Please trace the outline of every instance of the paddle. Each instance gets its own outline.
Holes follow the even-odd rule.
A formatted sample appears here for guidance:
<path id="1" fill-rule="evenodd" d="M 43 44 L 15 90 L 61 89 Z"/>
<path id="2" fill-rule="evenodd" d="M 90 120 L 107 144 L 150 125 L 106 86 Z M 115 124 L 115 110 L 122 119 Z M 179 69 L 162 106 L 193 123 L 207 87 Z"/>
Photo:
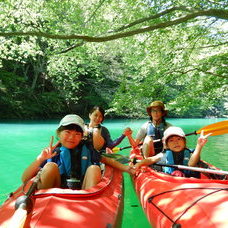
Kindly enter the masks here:
<path id="1" fill-rule="evenodd" d="M 133 147 L 131 146 L 125 146 L 127 147 L 122 147 L 118 148 L 120 147 L 115 147 L 112 149 L 113 153 L 116 153 L 122 150 L 127 149 Z M 144 143 L 140 143 L 139 146 L 143 144 Z"/>
<path id="2" fill-rule="evenodd" d="M 156 163 L 152 165 L 165 166 L 175 168 L 189 170 L 193 171 L 209 173 L 213 174 L 224 175 L 228 175 L 228 171 L 218 170 L 202 168 L 197 167 L 193 167 L 181 165 L 172 165 L 161 163 Z M 129 162 L 134 162 L 128 157 L 130 156 L 126 156 L 119 154 L 102 154 L 102 156 L 104 156 L 112 158 L 120 162 L 120 163 L 125 164 Z M 142 161 L 140 160 L 136 160 L 135 163 L 138 162 Z"/>
<path id="3" fill-rule="evenodd" d="M 12 217 L 9 224 L 8 228 L 11 228 L 24 227 L 24 226 L 27 216 L 31 211 L 33 207 L 33 202 L 31 198 L 30 198 L 37 188 L 37 185 L 40 179 L 41 171 L 42 170 L 40 170 L 35 177 L 29 189 L 26 194 L 21 196 L 16 200 L 15 205 L 15 212 Z"/>
<path id="4" fill-rule="evenodd" d="M 163 166 L 175 168 L 187 170 L 200 172 L 204 172 L 209 173 L 221 175 L 228 175 L 228 171 L 218 170 L 210 169 L 195 167 L 186 166 L 182 165 L 172 165 L 160 163 L 156 163 L 153 165 Z"/>
<path id="5" fill-rule="evenodd" d="M 202 130 L 203 132 L 204 130 L 204 134 L 208 134 L 211 133 L 210 137 L 211 136 L 213 136 L 220 135 L 228 133 L 228 120 L 223 120 L 225 121 L 222 121 L 208 125 L 202 128 L 197 131 L 191 132 L 193 133 L 186 134 L 186 136 L 197 134 L 200 134 Z"/>
<path id="6" fill-rule="evenodd" d="M 111 150 L 115 153 L 125 149 L 131 148 L 133 146 L 128 146 L 124 147 L 120 147 L 122 148 L 115 147 Z M 153 142 L 158 142 L 162 140 L 160 139 L 155 139 L 157 140 L 153 140 Z M 140 143 L 140 144 L 137 145 L 139 146 L 143 144 L 144 143 Z"/>
<path id="7" fill-rule="evenodd" d="M 200 134 L 202 130 L 205 134 L 207 134 L 211 133 L 210 137 L 211 136 L 213 136 L 220 135 L 228 133 L 228 120 L 223 120 L 225 121 L 222 121 L 208 125 L 202 128 L 197 131 L 195 131 L 191 133 L 186 134 L 185 136 Z M 116 147 L 111 150 L 115 153 L 121 151 L 121 150 L 130 148 L 133 146 L 125 146 L 127 147 L 122 147 L 120 148 Z M 154 142 L 157 142 L 162 140 L 160 139 L 156 139 L 158 140 L 154 140 Z M 142 145 L 142 143 L 138 144 L 141 145 Z"/>

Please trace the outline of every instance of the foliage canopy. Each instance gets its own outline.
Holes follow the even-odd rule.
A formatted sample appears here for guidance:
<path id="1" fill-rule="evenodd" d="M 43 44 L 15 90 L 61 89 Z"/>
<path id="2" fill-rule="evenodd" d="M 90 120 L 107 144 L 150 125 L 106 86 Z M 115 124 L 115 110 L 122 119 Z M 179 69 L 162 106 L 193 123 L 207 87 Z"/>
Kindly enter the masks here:
<path id="1" fill-rule="evenodd" d="M 152 100 L 163 100 L 168 106 L 170 116 L 177 117 L 191 117 L 220 116 L 227 115 L 228 92 L 227 79 L 228 10 L 227 1 L 211 0 L 138 0 L 125 0 L 121 1 L 99 0 L 82 1 L 70 0 L 41 0 L 37 1 L 29 0 L 24 1 L 6 0 L 0 2 L 0 51 L 1 55 L 0 70 L 0 103 L 1 107 L 0 118 L 50 118 L 65 113 L 74 112 L 84 115 L 88 115 L 88 109 L 94 105 L 102 105 L 112 116 L 142 117 L 146 115 L 145 108 Z"/>

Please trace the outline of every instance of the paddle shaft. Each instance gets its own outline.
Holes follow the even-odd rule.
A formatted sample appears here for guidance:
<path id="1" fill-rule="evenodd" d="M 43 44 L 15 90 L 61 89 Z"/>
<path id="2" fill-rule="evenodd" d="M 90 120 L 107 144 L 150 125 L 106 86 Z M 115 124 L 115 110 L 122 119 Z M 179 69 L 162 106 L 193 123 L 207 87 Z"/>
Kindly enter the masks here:
<path id="1" fill-rule="evenodd" d="M 40 179 L 41 171 L 41 169 L 37 174 L 33 181 L 33 182 L 30 187 L 26 194 L 21 196 L 16 200 L 15 205 L 15 211 L 11 219 L 7 228 L 23 228 L 27 217 L 27 214 L 31 212 L 33 205 L 33 203 L 30 197 L 35 191 L 37 188 L 38 183 Z"/>
<path id="2" fill-rule="evenodd" d="M 186 134 L 185 135 L 185 136 L 196 135 L 197 135 L 197 133 L 195 130 L 194 132 Z M 117 149 L 122 150 L 127 149 L 133 147 L 131 146 L 128 146 L 119 148 Z M 152 141 L 155 143 L 156 142 L 159 142 L 163 139 L 157 139 Z M 143 143 L 139 143 L 141 144 L 138 144 L 138 146 L 143 145 Z"/>
<path id="3" fill-rule="evenodd" d="M 206 134 L 211 133 L 211 136 L 220 135 L 228 133 L 228 120 L 224 120 L 226 121 L 222 121 L 208 125 L 198 130 L 191 133 L 186 134 L 185 136 L 196 135 L 201 133 L 201 131 L 204 131 Z M 125 149 L 131 148 L 133 146 L 127 146 L 125 147 L 117 148 L 117 152 L 118 151 Z M 154 142 L 158 142 L 162 140 L 163 139 L 156 139 L 158 140 L 154 140 Z M 140 145 L 144 144 L 142 143 L 138 144 Z M 114 147 L 113 150 L 115 149 Z"/>
<path id="4" fill-rule="evenodd" d="M 209 169 L 197 167 L 186 166 L 182 165 L 172 165 L 161 163 L 156 163 L 153 165 L 164 166 L 175 168 L 181 169 L 194 171 L 201 172 L 209 173 L 213 174 L 224 175 L 228 175 L 228 171 L 218 170 Z M 140 162 L 143 160 L 131 159 L 129 157 L 121 155 L 122 154 L 105 154 L 103 155 L 119 161 L 120 163 L 125 164 L 129 162 L 133 162 L 133 164 L 135 164 Z"/>
<path id="5" fill-rule="evenodd" d="M 228 171 L 219 170 L 207 169 L 203 168 L 195 167 L 180 165 L 172 165 L 160 163 L 161 164 L 157 163 L 154 165 L 163 166 L 175 168 L 194 171 L 201 172 L 203 172 L 215 174 L 222 175 L 228 175 Z"/>
<path id="6" fill-rule="evenodd" d="M 29 213 L 28 209 L 29 211 L 28 205 L 25 204 L 30 203 L 29 201 L 30 197 L 35 191 L 37 188 L 38 182 L 39 182 L 42 169 L 41 168 L 35 177 L 32 184 L 27 192 L 24 196 L 21 196 L 22 198 L 22 200 L 20 200 L 20 197 L 18 199 L 15 204 L 15 209 L 19 208 L 20 207 L 26 209 L 28 213 Z"/>
<path id="7" fill-rule="evenodd" d="M 127 149 L 133 147 L 131 146 L 125 146 L 127 147 L 122 147 L 118 149 L 120 150 Z M 155 139 L 157 140 L 153 140 L 153 142 L 158 142 L 162 140 L 160 139 Z M 143 143 L 139 143 L 141 144 L 138 144 L 138 146 L 143 145 Z"/>
<path id="8" fill-rule="evenodd" d="M 197 135 L 197 132 L 195 130 L 194 132 L 186 134 L 185 135 L 185 136 L 196 135 Z"/>

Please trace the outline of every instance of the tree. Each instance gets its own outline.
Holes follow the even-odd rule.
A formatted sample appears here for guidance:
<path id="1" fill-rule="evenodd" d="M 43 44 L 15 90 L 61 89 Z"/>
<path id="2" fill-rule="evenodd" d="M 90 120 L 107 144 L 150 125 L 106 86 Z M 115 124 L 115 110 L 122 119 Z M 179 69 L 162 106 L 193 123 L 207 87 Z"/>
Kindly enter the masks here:
<path id="1" fill-rule="evenodd" d="M 112 30 L 105 31 L 105 33 L 111 35 L 102 35 L 98 33 L 94 36 L 85 35 L 69 34 L 59 34 L 57 33 L 53 34 L 48 32 L 42 31 L 31 30 L 25 31 L 12 31 L 0 32 L 0 36 L 6 37 L 17 36 L 28 36 L 43 37 L 51 39 L 68 40 L 82 40 L 88 42 L 105 42 L 113 40 L 131 36 L 147 32 L 150 32 L 154 30 L 166 28 L 187 22 L 192 22 L 192 20 L 203 16 L 212 18 L 228 20 L 228 10 L 220 9 L 204 9 L 203 7 L 199 8 L 192 8 L 184 6 L 179 6 L 166 9 L 156 14 L 151 15 L 147 17 L 141 18 L 119 28 Z M 57 31 L 66 30 L 60 25 Z M 144 8 L 145 9 L 150 10 L 152 9 L 151 5 Z M 146 24 L 152 21 L 152 25 L 148 25 Z M 48 27 L 47 31 L 52 31 L 52 29 Z M 161 19 L 157 23 L 155 19 Z M 135 26 L 139 26 L 139 28 L 134 29 Z M 126 30 L 130 31 L 122 32 Z M 154 19 L 155 23 L 153 23 Z M 91 31 L 91 29 L 88 30 Z"/>
<path id="2" fill-rule="evenodd" d="M 30 64 L 40 66 L 43 60 L 44 72 L 35 71 L 32 77 L 33 85 L 39 86 L 39 78 L 51 83 L 54 88 L 67 103 L 68 109 L 72 108 L 77 110 L 82 109 L 82 103 L 86 105 L 82 113 L 86 112 L 88 106 L 99 101 L 113 113 L 119 115 L 142 116 L 146 105 L 153 99 L 161 99 L 169 104 L 170 112 L 173 116 L 207 115 L 207 111 L 216 109 L 221 111 L 224 107 L 227 85 L 227 75 L 226 71 L 227 59 L 227 53 L 225 48 L 227 44 L 227 32 L 224 28 L 227 23 L 228 14 L 226 1 L 193 1 L 189 0 L 173 1 L 162 0 L 152 1 L 148 0 L 136 1 L 130 0 L 120 1 L 97 0 L 89 1 L 35 1 L 4 1 L 1 5 L 1 29 L 0 34 L 2 41 L 0 48 L 2 59 L 26 60 L 25 55 L 35 60 Z M 33 48 L 24 50 L 25 44 Z M 191 112 L 194 106 L 195 113 Z M 45 92 L 46 87 L 41 86 Z M 101 98 L 96 100 L 94 97 Z"/>

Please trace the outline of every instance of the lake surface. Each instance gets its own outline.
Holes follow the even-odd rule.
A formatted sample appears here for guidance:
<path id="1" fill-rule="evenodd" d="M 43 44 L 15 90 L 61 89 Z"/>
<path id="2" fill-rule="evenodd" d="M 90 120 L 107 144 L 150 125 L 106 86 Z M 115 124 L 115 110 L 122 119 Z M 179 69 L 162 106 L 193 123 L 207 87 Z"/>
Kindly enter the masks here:
<path id="1" fill-rule="evenodd" d="M 0 150 L 1 156 L 0 165 L 1 169 L 0 182 L 0 205 L 5 200 L 8 194 L 16 189 L 21 183 L 20 178 L 23 171 L 36 157 L 40 152 L 41 150 L 49 145 L 50 137 L 55 134 L 55 130 L 58 124 L 58 121 L 42 121 L 30 122 L 0 122 Z M 122 227 L 126 228 L 130 227 L 134 228 L 143 227 L 150 227 L 142 210 L 134 191 L 131 181 L 128 174 L 124 174 L 125 193 L 124 204 L 124 215 Z M 228 171 L 228 134 L 223 135 L 209 137 L 208 142 L 203 149 L 202 154 L 202 159 L 224 170 Z M 138 120 L 105 120 L 104 124 L 110 131 L 112 138 L 114 139 L 120 135 L 125 127 L 132 127 L 134 138 L 140 126 L 147 120 L 143 119 Z M 216 119 L 167 119 L 167 121 L 176 126 L 182 127 L 186 134 L 192 132 L 210 124 L 225 120 L 221 118 Z M 197 135 L 187 136 L 187 144 L 189 148 L 194 148 L 198 137 Z M 124 139 L 122 143 L 117 147 L 127 146 L 129 145 L 128 140 Z M 129 154 L 129 150 L 123 150 L 119 153 L 125 155 Z"/>

